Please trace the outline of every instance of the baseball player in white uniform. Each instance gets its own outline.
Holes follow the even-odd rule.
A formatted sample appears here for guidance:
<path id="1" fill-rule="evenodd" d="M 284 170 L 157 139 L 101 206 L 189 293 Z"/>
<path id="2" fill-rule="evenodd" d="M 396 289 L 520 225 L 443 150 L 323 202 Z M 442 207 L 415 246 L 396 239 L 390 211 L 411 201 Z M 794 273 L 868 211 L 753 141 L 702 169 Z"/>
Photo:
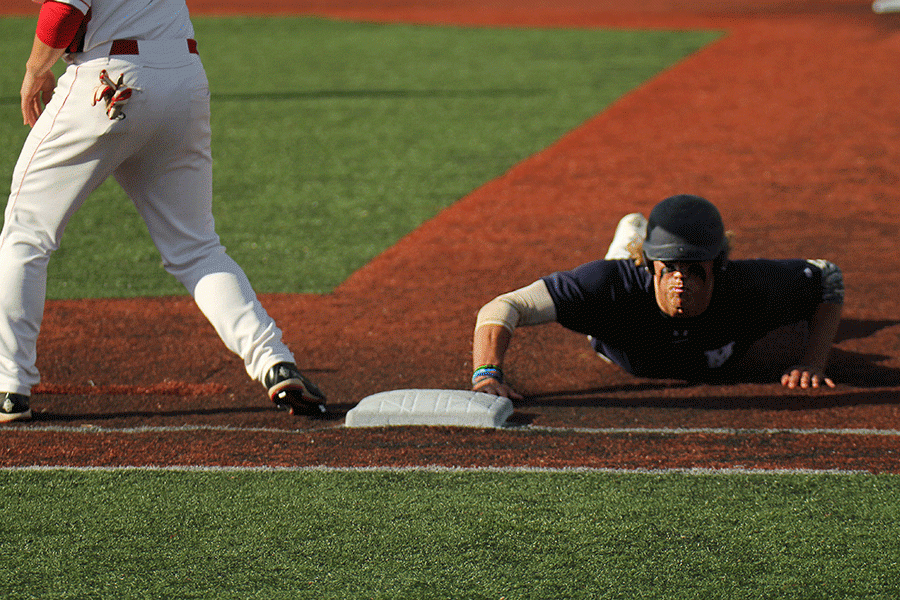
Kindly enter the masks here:
<path id="1" fill-rule="evenodd" d="M 228 348 L 242 358 L 249 376 L 262 383 L 274 403 L 295 413 L 318 415 L 325 413 L 323 394 L 300 373 L 278 327 L 259 302 L 243 270 L 226 253 L 215 231 L 212 210 L 209 88 L 184 0 L 47 0 L 42 4 L 33 46 L 21 88 L 21 105 L 24 122 L 32 128 L 15 167 L 0 242 L 0 421 L 31 419 L 30 393 L 40 379 L 36 364 L 36 343 L 44 309 L 48 260 L 57 248 L 70 217 L 102 182 L 112 175 L 132 199 L 162 257 L 165 268 L 185 286 Z M 57 84 L 50 69 L 61 57 L 69 65 Z"/>

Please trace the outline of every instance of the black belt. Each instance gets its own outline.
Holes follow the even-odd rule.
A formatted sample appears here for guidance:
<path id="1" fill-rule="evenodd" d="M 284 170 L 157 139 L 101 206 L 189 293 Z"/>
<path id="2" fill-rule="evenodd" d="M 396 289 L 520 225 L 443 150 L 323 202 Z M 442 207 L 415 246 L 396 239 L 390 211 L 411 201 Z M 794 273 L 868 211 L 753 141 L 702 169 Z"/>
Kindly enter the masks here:
<path id="1" fill-rule="evenodd" d="M 111 55 L 139 55 L 139 41 L 135 40 L 113 40 L 109 53 Z M 197 48 L 197 42 L 193 39 L 187 39 L 187 44 L 189 52 L 193 54 L 199 54 Z"/>

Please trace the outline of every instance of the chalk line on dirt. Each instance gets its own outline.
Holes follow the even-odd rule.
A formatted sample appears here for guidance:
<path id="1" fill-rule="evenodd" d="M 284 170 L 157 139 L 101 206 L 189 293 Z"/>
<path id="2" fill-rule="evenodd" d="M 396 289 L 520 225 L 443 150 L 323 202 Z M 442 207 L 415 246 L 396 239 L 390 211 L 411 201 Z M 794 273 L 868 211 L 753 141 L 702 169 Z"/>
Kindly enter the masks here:
<path id="1" fill-rule="evenodd" d="M 733 467 L 720 469 L 710 468 L 665 468 L 657 469 L 637 468 L 631 469 L 619 468 L 565 467 L 450 467 L 438 465 L 390 467 L 379 466 L 345 467 L 309 466 L 287 467 L 253 466 L 114 466 L 60 466 L 42 465 L 40 466 L 0 467 L 0 472 L 45 471 L 108 472 L 131 471 L 185 472 L 205 472 L 218 473 L 244 472 L 277 473 L 281 472 L 364 473 L 410 473 L 415 472 L 438 473 L 452 473 L 541 474 L 631 474 L 664 475 L 679 474 L 697 476 L 736 475 L 872 475 L 870 471 L 860 470 L 826 469 L 798 469 L 776 468 L 770 469 Z"/>
<path id="2" fill-rule="evenodd" d="M 859 428 L 718 428 L 708 427 L 686 428 L 646 428 L 640 427 L 618 428 L 598 428 L 522 426 L 513 425 L 490 430 L 507 432 L 564 433 L 574 433 L 604 435 L 623 435 L 632 434 L 655 435 L 723 435 L 746 436 L 771 435 L 815 435 L 900 437 L 900 430 Z M 278 428 L 199 425 L 122 427 L 84 426 L 73 427 L 55 426 L 35 426 L 21 425 L 4 427 L 6 431 L 34 432 L 102 434 L 108 433 L 127 434 L 168 433 L 179 433 L 199 431 L 242 433 L 307 434 L 344 428 L 340 425 L 309 429 L 282 429 Z"/>

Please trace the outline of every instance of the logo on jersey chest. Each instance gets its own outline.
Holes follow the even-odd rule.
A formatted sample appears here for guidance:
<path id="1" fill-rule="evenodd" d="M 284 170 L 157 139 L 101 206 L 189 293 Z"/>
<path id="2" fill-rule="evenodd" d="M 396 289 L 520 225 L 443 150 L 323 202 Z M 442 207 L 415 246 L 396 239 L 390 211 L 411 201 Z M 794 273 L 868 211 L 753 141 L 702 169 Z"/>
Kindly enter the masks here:
<path id="1" fill-rule="evenodd" d="M 731 342 L 718 349 L 707 351 L 705 353 L 709 369 L 710 368 L 716 368 L 720 367 L 733 355 L 735 342 Z"/>
<path id="2" fill-rule="evenodd" d="M 735 342 L 729 342 L 729 343 L 717 349 L 704 351 L 706 358 L 708 367 L 713 369 L 718 368 L 725 364 L 728 360 L 733 355 L 734 351 Z M 690 330 L 680 329 L 674 329 L 672 332 L 672 344 L 678 344 L 686 342 L 690 339 Z"/>

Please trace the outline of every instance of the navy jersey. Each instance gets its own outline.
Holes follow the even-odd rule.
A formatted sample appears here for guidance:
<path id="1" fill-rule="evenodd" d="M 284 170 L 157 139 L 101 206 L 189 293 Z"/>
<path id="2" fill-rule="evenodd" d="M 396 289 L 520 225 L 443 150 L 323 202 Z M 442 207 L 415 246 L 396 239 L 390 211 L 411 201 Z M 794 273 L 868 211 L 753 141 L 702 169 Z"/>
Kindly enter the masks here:
<path id="1" fill-rule="evenodd" d="M 598 260 L 580 266 L 570 271 L 555 273 L 543 279 L 555 304 L 558 322 L 566 328 L 592 337 L 595 349 L 632 374 L 639 376 L 684 379 L 707 379 L 726 374 L 752 343 L 778 327 L 810 319 L 823 299 L 822 273 L 819 268 L 804 260 L 751 260 L 731 261 L 725 272 L 715 274 L 711 304 L 701 316 L 688 318 L 667 316 L 656 303 L 652 274 L 630 260 Z"/>

